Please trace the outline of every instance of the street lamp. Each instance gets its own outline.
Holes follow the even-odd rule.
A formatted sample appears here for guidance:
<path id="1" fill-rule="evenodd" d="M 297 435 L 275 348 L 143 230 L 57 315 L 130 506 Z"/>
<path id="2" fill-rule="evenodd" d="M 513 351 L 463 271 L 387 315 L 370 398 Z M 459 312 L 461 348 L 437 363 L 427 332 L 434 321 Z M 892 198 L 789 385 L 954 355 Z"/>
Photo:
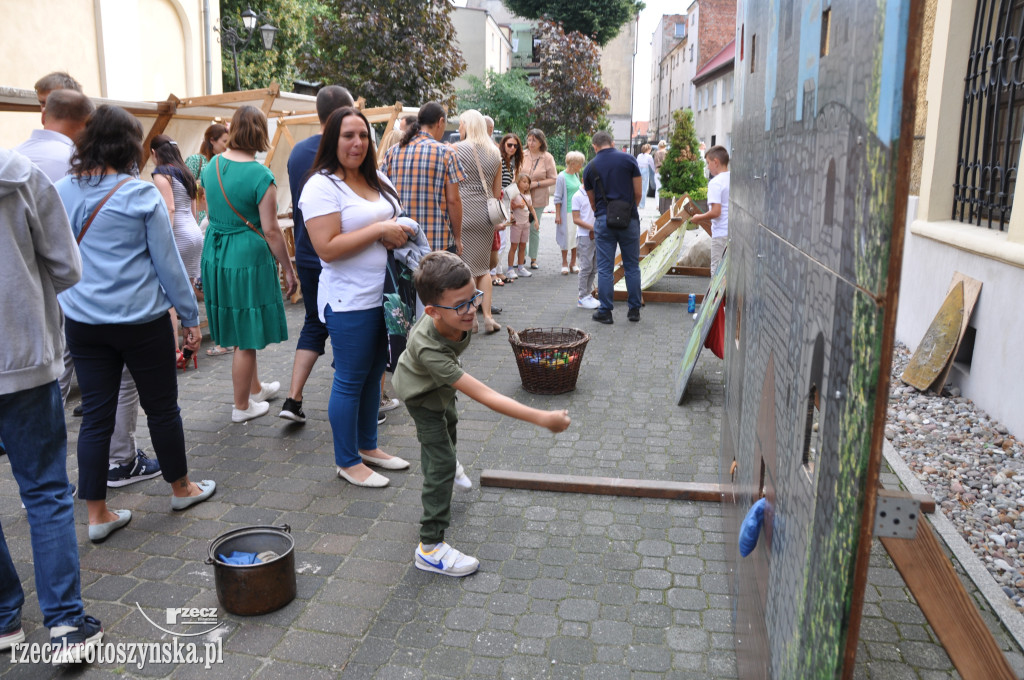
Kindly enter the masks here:
<path id="1" fill-rule="evenodd" d="M 237 58 L 238 52 L 247 48 L 255 36 L 257 24 L 261 18 L 268 23 L 258 27 L 264 49 L 268 51 L 272 49 L 278 29 L 269 23 L 269 18 L 262 14 L 258 14 L 248 7 L 241 15 L 241 22 L 229 16 L 221 17 L 219 30 L 223 43 L 231 49 L 237 91 L 241 89 Z"/>

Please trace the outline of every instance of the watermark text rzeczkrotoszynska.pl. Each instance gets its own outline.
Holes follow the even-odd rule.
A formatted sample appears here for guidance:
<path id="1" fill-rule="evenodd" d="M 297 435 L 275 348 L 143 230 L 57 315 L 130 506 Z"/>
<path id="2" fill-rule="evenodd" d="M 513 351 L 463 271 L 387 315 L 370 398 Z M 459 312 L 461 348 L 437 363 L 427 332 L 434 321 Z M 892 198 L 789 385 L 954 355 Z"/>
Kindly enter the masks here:
<path id="1" fill-rule="evenodd" d="M 142 671 L 147 664 L 203 665 L 204 669 L 210 669 L 212 665 L 223 663 L 222 637 L 210 642 L 182 641 L 175 637 L 169 642 L 137 642 L 99 643 L 91 646 L 79 645 L 52 645 L 47 642 L 18 643 L 11 647 L 10 664 L 84 663 L 88 664 L 133 666 Z"/>

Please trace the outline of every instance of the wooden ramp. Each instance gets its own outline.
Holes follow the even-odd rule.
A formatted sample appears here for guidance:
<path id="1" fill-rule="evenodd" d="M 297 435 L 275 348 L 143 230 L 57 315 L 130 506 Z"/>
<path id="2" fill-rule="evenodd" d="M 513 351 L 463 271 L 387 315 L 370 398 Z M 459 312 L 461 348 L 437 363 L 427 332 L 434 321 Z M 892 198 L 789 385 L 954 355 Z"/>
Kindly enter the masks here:
<path id="1" fill-rule="evenodd" d="M 697 214 L 698 209 L 688 195 L 682 195 L 653 224 L 651 228 L 641 234 L 640 257 L 642 275 L 647 263 L 662 271 L 646 285 L 652 285 L 664 275 L 677 275 L 710 277 L 710 269 L 705 267 L 690 267 L 684 268 L 672 266 L 660 267 L 652 260 L 648 262 L 649 256 L 655 259 L 664 255 L 665 251 L 659 247 L 681 228 L 685 230 L 691 216 Z M 659 291 L 648 291 L 643 294 L 644 302 L 669 302 L 686 303 L 689 294 Z M 624 276 L 624 271 L 621 265 L 621 254 L 615 258 L 613 273 L 613 283 L 618 285 Z M 613 300 L 627 300 L 627 291 L 615 289 L 613 296 Z M 697 224 L 710 235 L 710 223 Z M 696 300 L 699 304 L 703 299 L 703 294 L 696 294 Z M 681 237 L 676 237 L 681 242 Z"/>

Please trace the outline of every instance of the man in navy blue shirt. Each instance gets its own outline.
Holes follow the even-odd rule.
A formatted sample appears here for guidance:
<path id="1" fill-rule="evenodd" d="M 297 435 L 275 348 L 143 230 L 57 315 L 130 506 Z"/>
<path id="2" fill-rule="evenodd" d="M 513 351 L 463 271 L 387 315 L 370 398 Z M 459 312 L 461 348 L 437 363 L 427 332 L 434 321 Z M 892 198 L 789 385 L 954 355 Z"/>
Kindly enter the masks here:
<path id="1" fill-rule="evenodd" d="M 308 173 L 314 162 L 326 121 L 335 110 L 355 104 L 347 88 L 334 85 L 321 88 L 317 95 L 316 106 L 321 126 L 321 132 L 297 143 L 290 154 L 287 165 L 293 209 L 293 229 L 295 248 L 295 263 L 305 309 L 305 319 L 297 343 L 288 397 L 284 402 L 279 416 L 303 424 L 306 418 L 302 410 L 303 388 L 319 356 L 324 354 L 328 333 L 325 325 L 320 321 L 317 307 L 318 285 L 321 268 L 320 260 L 311 244 L 298 203 Z"/>
<path id="2" fill-rule="evenodd" d="M 613 324 L 613 274 L 616 245 L 619 248 L 628 292 L 628 320 L 635 322 L 640 320 L 641 290 L 639 264 L 639 248 L 640 226 L 637 206 L 642 196 L 642 179 L 638 163 L 632 155 L 614 149 L 612 136 L 607 131 L 599 131 L 591 139 L 596 155 L 584 172 L 584 186 L 595 214 L 596 259 L 598 279 L 598 299 L 601 306 L 593 313 L 593 319 L 605 324 Z M 609 201 L 625 201 L 631 206 L 631 219 L 626 229 L 610 229 L 606 223 Z"/>

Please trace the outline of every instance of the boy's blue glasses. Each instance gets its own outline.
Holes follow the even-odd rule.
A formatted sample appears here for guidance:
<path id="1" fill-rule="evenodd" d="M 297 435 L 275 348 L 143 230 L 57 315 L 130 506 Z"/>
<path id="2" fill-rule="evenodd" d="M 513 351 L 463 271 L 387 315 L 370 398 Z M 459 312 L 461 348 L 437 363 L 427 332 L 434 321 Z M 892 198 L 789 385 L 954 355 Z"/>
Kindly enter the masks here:
<path id="1" fill-rule="evenodd" d="M 475 306 L 475 302 L 483 295 L 483 292 L 476 289 L 474 295 L 468 300 L 459 304 L 459 305 L 453 307 L 436 304 L 431 306 L 443 309 L 447 309 L 455 311 L 458 315 L 464 315 L 468 313 L 471 307 Z"/>

